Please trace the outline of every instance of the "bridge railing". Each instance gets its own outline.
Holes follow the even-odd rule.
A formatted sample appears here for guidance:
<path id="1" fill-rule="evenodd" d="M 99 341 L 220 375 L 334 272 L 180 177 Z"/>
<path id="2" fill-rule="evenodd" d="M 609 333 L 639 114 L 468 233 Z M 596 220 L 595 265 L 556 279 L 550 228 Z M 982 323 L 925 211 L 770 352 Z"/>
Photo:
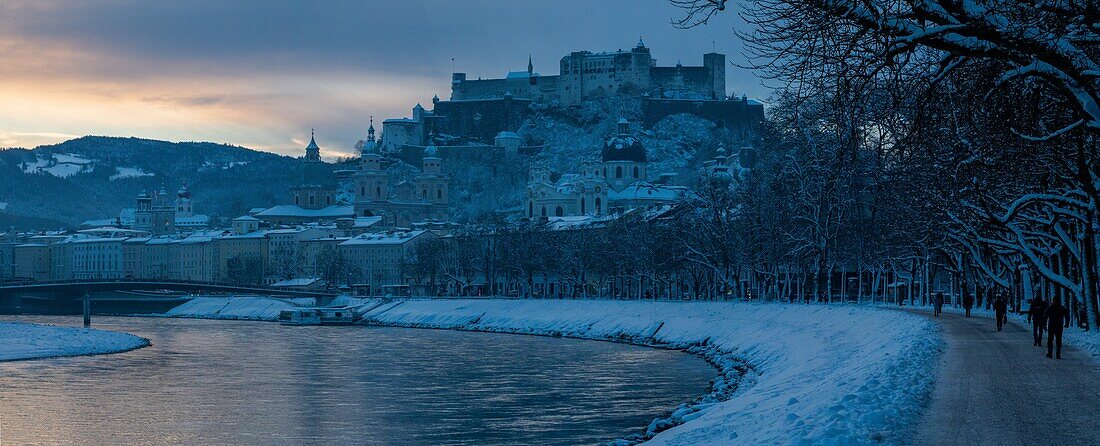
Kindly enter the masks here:
<path id="1" fill-rule="evenodd" d="M 0 289 L 6 288 L 32 287 L 58 285 L 103 284 L 124 283 L 145 283 L 152 284 L 208 286 L 263 291 L 271 291 L 284 293 L 289 292 L 308 294 L 308 293 L 323 294 L 336 294 L 331 292 L 298 290 L 260 285 L 245 285 L 221 282 L 198 281 L 175 279 L 71 279 L 67 280 L 29 281 L 7 282 L 0 282 Z"/>

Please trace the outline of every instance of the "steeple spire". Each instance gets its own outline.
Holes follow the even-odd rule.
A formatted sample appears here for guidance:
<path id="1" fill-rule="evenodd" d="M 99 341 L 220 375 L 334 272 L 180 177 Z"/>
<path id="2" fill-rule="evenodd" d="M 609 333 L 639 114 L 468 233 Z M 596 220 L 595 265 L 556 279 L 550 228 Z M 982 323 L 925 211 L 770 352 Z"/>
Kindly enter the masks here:
<path id="1" fill-rule="evenodd" d="M 375 129 L 373 125 L 373 117 L 371 114 L 370 119 L 370 125 L 368 129 L 368 141 L 375 141 Z"/>
<path id="2" fill-rule="evenodd" d="M 314 134 L 314 129 L 311 129 L 311 138 L 309 143 L 306 148 L 305 160 L 310 161 L 320 161 L 320 157 L 319 153 L 320 151 L 319 147 L 315 141 Z"/>
<path id="3" fill-rule="evenodd" d="M 533 64 L 531 55 L 529 54 L 528 72 L 529 76 L 532 75 L 533 75 Z"/>

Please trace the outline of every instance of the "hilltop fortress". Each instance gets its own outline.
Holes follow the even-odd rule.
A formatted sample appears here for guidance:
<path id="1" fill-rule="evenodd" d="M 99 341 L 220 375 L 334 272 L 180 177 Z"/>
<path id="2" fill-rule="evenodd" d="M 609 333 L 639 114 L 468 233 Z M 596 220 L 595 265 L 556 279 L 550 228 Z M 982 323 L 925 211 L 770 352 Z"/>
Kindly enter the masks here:
<path id="1" fill-rule="evenodd" d="M 745 97 L 731 97 L 726 94 L 726 59 L 724 53 L 704 53 L 702 66 L 685 66 L 679 63 L 670 67 L 658 66 L 649 49 L 640 41 L 633 49 L 610 52 L 573 51 L 559 61 L 559 74 L 546 76 L 536 73 L 530 57 L 526 71 L 511 71 L 502 79 L 469 79 L 466 73 L 453 73 L 450 100 L 432 99 L 431 111 L 418 104 L 413 108 L 411 117 L 386 120 L 383 124 L 382 151 L 399 152 L 409 148 L 420 154 L 427 145 L 445 146 L 494 145 L 496 137 L 503 132 L 515 133 L 533 112 L 532 105 L 567 108 L 581 105 L 584 101 L 616 95 L 623 95 L 641 99 L 642 125 L 648 129 L 667 116 L 684 113 L 707 119 L 750 140 L 764 116 L 763 104 Z"/>
<path id="2" fill-rule="evenodd" d="M 646 46 L 640 39 L 637 46 L 628 51 L 600 52 L 574 51 L 560 60 L 559 74 L 543 76 L 536 72 L 529 57 L 527 71 L 511 71 L 503 79 L 468 79 L 466 73 L 452 73 L 451 101 L 500 98 L 509 93 L 513 97 L 566 106 L 576 105 L 587 99 L 602 97 L 617 93 L 632 94 L 643 94 L 656 98 L 663 97 L 702 100 L 725 99 L 725 54 L 713 53 L 703 54 L 703 66 L 684 66 L 678 62 L 675 67 L 659 67 Z"/>

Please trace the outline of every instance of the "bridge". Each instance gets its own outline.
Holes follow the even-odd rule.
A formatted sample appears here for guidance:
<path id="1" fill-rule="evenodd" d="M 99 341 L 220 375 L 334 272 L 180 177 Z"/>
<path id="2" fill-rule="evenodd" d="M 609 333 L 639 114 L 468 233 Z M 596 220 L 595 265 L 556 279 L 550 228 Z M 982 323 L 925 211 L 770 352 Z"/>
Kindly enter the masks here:
<path id="1" fill-rule="evenodd" d="M 336 297 L 338 293 L 323 291 L 309 291 L 254 285 L 242 285 L 225 283 L 160 279 L 147 280 L 143 279 L 134 280 L 116 279 L 96 279 L 90 280 L 36 281 L 0 283 L 0 294 L 15 293 L 47 293 L 67 294 L 112 291 L 157 291 L 162 290 L 188 292 L 218 292 L 271 295 L 290 297 Z M 79 298 L 80 294 L 73 297 Z"/>
<path id="2" fill-rule="evenodd" d="M 18 313 L 77 314 L 83 312 L 87 318 L 92 310 L 91 305 L 95 302 L 95 312 L 103 314 L 138 314 L 159 313 L 190 300 L 192 296 L 186 294 L 215 293 L 262 295 L 286 298 L 314 298 L 319 304 L 338 295 L 329 291 L 310 291 L 250 285 L 163 279 L 149 280 L 96 279 L 86 280 L 16 282 L 0 283 L 0 313 Z"/>

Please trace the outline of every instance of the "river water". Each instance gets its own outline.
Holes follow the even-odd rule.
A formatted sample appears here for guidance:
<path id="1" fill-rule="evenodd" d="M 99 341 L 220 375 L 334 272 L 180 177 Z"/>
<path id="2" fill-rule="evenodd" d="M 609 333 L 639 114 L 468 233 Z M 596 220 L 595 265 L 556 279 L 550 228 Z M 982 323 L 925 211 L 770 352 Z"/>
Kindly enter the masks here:
<path id="1" fill-rule="evenodd" d="M 287 327 L 272 323 L 182 319 L 95 317 L 93 327 L 124 331 L 150 339 L 153 346 L 122 354 L 0 363 L 0 444 L 135 445 L 201 444 L 240 445 L 358 444 L 369 445 L 573 445 L 596 444 L 641 431 L 655 417 L 706 392 L 715 371 L 700 358 L 680 352 L 595 341 L 440 330 L 367 327 Z M 80 324 L 79 317 L 7 317 L 3 319 L 67 325 Z"/>

